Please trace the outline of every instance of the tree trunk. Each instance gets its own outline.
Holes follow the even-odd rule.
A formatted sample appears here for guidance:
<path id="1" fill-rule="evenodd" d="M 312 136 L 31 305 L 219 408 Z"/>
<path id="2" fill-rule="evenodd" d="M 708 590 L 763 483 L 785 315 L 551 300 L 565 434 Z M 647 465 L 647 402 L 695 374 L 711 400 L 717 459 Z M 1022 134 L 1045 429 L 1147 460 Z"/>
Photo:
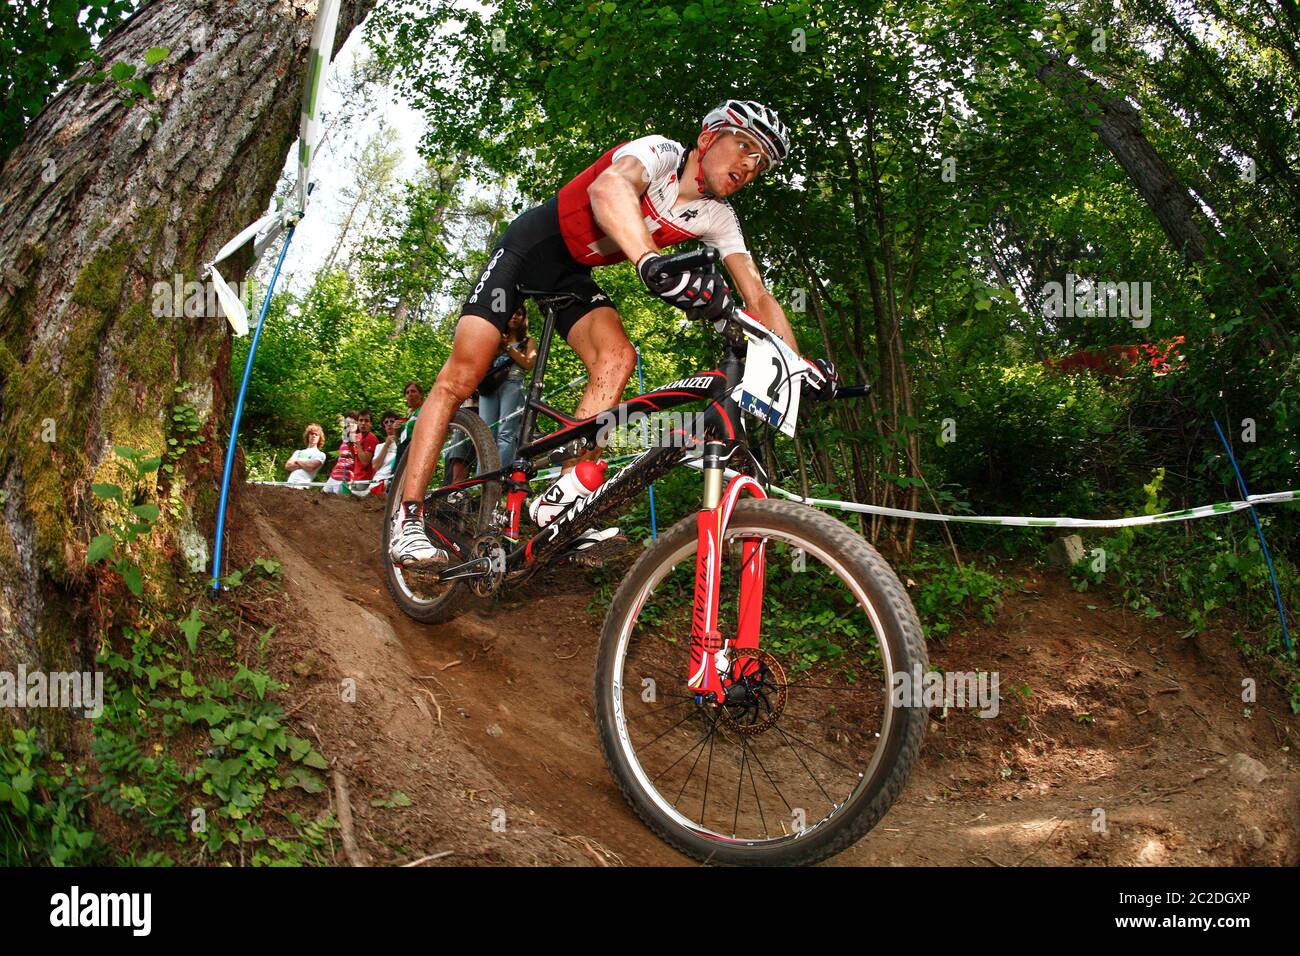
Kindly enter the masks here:
<path id="1" fill-rule="evenodd" d="M 1144 135 L 1138 111 L 1123 98 L 1069 64 L 1054 58 L 1038 68 L 1037 77 L 1042 83 L 1060 94 L 1066 102 L 1078 108 L 1094 127 L 1099 137 L 1132 179 L 1139 193 L 1152 210 L 1166 235 L 1189 262 L 1199 262 L 1206 255 L 1206 238 L 1196 216 L 1196 206 L 1186 187 Z"/>
<path id="2" fill-rule="evenodd" d="M 177 286 L 202 280 L 201 265 L 267 207 L 297 128 L 308 47 L 317 0 L 161 0 L 144 3 L 99 49 L 106 63 L 141 63 L 149 47 L 170 47 L 168 59 L 136 74 L 150 84 L 157 100 L 129 106 L 110 83 L 69 85 L 45 107 L 0 171 L 0 395 L 0 454 L 5 530 L 0 536 L 0 659 L 48 669 L 87 658 L 113 621 L 123 583 L 116 573 L 86 562 L 88 542 L 104 529 L 104 508 L 90 493 L 91 482 L 121 482 L 114 445 L 143 448 L 150 457 L 165 454 L 175 406 L 188 403 L 199 415 L 203 444 L 177 462 L 174 474 L 126 490 L 137 499 L 170 500 L 150 537 L 132 545 L 148 589 L 165 597 L 179 577 L 206 563 L 230 414 L 230 328 L 207 294 L 198 317 L 170 298 Z M 336 43 L 341 43 L 373 4 L 373 0 L 343 0 Z M 240 278 L 250 259 L 225 263 L 227 278 Z"/>

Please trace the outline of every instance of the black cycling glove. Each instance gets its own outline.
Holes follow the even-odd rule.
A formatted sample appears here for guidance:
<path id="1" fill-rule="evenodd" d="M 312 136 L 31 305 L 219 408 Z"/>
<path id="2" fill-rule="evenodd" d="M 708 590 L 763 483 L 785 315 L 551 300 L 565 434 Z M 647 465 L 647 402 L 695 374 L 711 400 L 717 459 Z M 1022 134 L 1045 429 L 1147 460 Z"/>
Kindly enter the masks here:
<path id="1" fill-rule="evenodd" d="M 715 319 L 727 312 L 731 305 L 729 289 L 721 275 L 711 269 L 698 269 L 687 272 L 664 275 L 659 273 L 665 258 L 654 254 L 643 257 L 638 266 L 638 273 L 649 290 L 664 301 L 684 311 L 688 318 L 707 321 Z"/>
<path id="2" fill-rule="evenodd" d="M 815 394 L 818 400 L 829 400 L 834 398 L 839 391 L 840 383 L 835 364 L 828 359 L 820 358 L 813 361 L 813 363 L 825 377 L 825 381 L 817 390 Z"/>

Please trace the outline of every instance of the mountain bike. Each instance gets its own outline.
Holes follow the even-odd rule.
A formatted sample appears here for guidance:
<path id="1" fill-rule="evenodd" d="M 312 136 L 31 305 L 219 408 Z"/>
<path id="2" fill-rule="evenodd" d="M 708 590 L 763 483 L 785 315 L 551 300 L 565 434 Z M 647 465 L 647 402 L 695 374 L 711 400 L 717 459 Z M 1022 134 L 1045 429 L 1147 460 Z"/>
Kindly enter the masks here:
<path id="1" fill-rule="evenodd" d="M 451 551 L 453 562 L 436 571 L 405 569 L 387 559 L 389 541 L 399 517 L 406 449 L 395 467 L 382 542 L 388 588 L 404 613 L 427 624 L 447 621 L 464 607 L 465 591 L 492 596 L 542 571 L 600 558 L 572 547 L 584 530 L 603 526 L 674 468 L 693 467 L 703 474 L 703 506 L 670 527 L 636 559 L 614 594 L 599 639 L 594 684 L 597 731 L 606 762 L 632 809 L 665 842 L 700 861 L 745 865 L 811 864 L 844 850 L 875 826 L 899 794 L 919 753 L 928 718 L 918 696 L 896 694 L 900 680 L 919 680 L 929 667 L 922 628 L 901 582 L 879 553 L 843 522 L 803 504 L 767 497 L 765 471 L 747 446 L 745 412 L 793 436 L 803 386 L 820 387 L 824 376 L 739 306 L 713 323 L 725 346 L 720 366 L 639 395 L 599 415 L 577 421 L 542 401 L 542 386 L 557 310 L 566 295 L 526 289 L 546 317 L 521 422 L 518 457 L 503 467 L 489 426 L 463 408 L 453 417 L 445 447 L 476 464 L 477 474 L 448 484 L 436 472 L 424 497 L 424 520 L 432 540 Z M 692 403 L 705 405 L 695 417 L 670 419 L 650 447 L 541 529 L 525 528 L 527 502 L 539 460 L 562 461 L 599 445 L 611 426 Z M 667 257 L 663 271 L 680 273 L 717 260 L 713 249 Z M 533 434 L 539 413 L 559 426 L 548 434 Z M 861 397 L 867 386 L 840 389 L 837 398 Z"/>

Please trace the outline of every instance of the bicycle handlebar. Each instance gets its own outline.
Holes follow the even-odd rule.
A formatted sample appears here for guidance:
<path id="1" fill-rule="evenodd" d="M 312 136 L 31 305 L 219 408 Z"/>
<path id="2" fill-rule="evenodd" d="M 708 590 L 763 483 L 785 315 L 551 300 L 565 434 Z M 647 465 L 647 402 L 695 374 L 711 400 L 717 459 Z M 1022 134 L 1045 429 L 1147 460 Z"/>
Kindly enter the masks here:
<path id="1" fill-rule="evenodd" d="M 703 249 L 679 253 L 665 257 L 657 271 L 660 276 L 671 276 L 715 265 L 719 262 L 719 254 L 715 248 L 707 246 Z M 869 382 L 858 385 L 841 387 L 835 395 L 835 400 L 865 397 L 870 391 L 872 386 Z M 735 306 L 733 301 L 732 310 L 726 317 L 733 318 Z"/>

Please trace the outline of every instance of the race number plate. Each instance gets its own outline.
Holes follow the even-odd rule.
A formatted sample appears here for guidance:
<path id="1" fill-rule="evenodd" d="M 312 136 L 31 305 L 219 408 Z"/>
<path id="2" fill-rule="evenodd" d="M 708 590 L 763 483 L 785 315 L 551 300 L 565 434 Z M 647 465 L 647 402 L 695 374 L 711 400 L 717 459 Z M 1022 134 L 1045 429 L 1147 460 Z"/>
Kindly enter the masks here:
<path id="1" fill-rule="evenodd" d="M 733 393 L 734 398 L 743 410 L 777 427 L 781 433 L 793 437 L 797 420 L 802 381 L 801 371 L 806 363 L 783 343 L 760 339 L 751 339 L 747 347 L 746 365 L 742 381 Z"/>

